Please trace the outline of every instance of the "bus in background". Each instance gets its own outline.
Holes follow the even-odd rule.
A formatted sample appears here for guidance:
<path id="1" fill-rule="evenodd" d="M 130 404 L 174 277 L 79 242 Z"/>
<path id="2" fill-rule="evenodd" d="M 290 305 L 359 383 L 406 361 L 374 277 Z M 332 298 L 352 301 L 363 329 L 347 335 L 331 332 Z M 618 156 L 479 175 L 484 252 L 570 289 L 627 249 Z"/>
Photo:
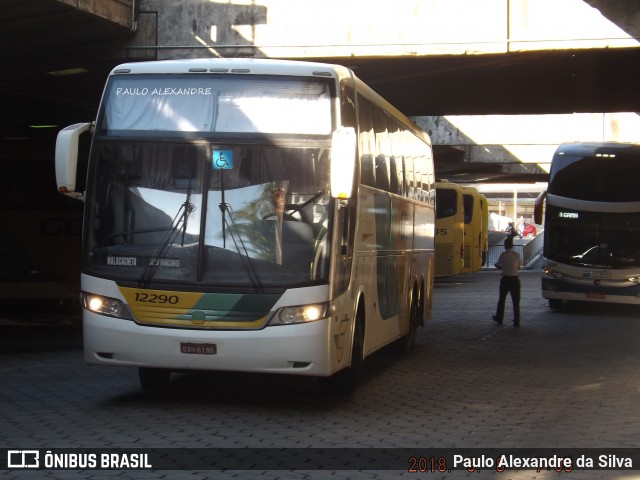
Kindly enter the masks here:
<path id="1" fill-rule="evenodd" d="M 484 214 L 480 195 L 476 188 L 470 187 L 463 187 L 464 219 L 464 262 L 463 273 L 470 273 L 479 271 L 483 263 L 483 240 L 484 236 L 483 231 L 483 218 Z"/>
<path id="2" fill-rule="evenodd" d="M 436 216 L 435 245 L 436 253 L 435 276 L 444 276 L 461 274 L 464 264 L 464 210 L 462 186 L 446 181 L 436 182 Z"/>
<path id="3" fill-rule="evenodd" d="M 123 64 L 110 72 L 95 124 L 75 124 L 60 131 L 55 153 L 59 192 L 79 197 L 74 184 L 77 174 L 75 144 L 81 133 L 91 129 L 92 139 L 85 196 L 82 275 L 84 358 L 88 364 L 137 367 L 142 388 L 151 389 L 166 387 L 174 370 L 220 370 L 317 376 L 330 391 L 349 392 L 355 387 L 364 358 L 394 341 L 401 351 L 411 350 L 418 328 L 430 318 L 434 269 L 435 192 L 432 152 L 429 136 L 345 68 L 326 64 L 258 59 L 196 59 Z"/>
<path id="4" fill-rule="evenodd" d="M 80 254 L 81 246 L 82 204 L 57 194 L 52 187 L 55 183 L 55 174 L 51 157 L 55 138 L 42 129 L 31 129 L 29 146 L 17 145 L 17 140 L 2 139 L 1 159 L 11 166 L 11 175 L 3 175 L 0 179 L 2 198 L 0 205 L 0 261 L 2 265 L 0 272 L 0 311 L 3 319 L 18 322 L 28 322 L 32 320 L 52 322 L 69 321 L 79 325 L 81 312 L 79 299 L 80 289 Z"/>
<path id="5" fill-rule="evenodd" d="M 640 304 L 640 188 L 640 145 L 616 143 L 574 143 L 560 145 L 553 156 L 547 192 L 543 192 L 536 203 L 535 223 L 542 223 L 543 200 L 546 195 L 544 218 L 544 274 L 542 280 L 542 296 L 547 299 L 551 308 L 561 308 L 564 300 Z"/>
<path id="6" fill-rule="evenodd" d="M 480 242 L 481 254 L 481 267 L 486 266 L 488 258 L 488 253 L 489 243 L 488 239 L 489 229 L 489 212 L 488 201 L 487 197 L 483 194 L 479 194 L 482 217 L 482 225 Z"/>

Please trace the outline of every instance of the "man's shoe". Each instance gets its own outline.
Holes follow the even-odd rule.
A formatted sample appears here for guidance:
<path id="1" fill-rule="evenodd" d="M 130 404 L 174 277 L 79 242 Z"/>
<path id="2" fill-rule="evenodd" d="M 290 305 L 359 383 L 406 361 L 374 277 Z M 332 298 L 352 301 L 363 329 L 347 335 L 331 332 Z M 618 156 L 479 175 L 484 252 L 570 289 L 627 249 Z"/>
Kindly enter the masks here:
<path id="1" fill-rule="evenodd" d="M 493 317 L 492 315 L 493 320 L 497 323 L 499 324 L 503 324 L 503 322 L 500 318 L 499 320 L 498 317 L 494 315 Z"/>
<path id="2" fill-rule="evenodd" d="M 520 326 L 520 322 L 518 321 L 514 321 L 513 324 L 514 327 L 518 327 Z"/>

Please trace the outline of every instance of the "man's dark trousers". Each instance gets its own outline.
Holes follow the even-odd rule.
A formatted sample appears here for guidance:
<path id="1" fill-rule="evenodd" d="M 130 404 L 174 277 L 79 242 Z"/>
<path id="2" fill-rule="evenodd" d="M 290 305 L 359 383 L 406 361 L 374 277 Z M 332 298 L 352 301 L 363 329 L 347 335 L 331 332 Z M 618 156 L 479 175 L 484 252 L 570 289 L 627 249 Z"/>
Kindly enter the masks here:
<path id="1" fill-rule="evenodd" d="M 519 276 L 502 276 L 500 282 L 498 306 L 497 304 L 496 320 L 502 322 L 504 314 L 506 296 L 510 293 L 512 299 L 514 315 L 514 323 L 519 325 L 520 319 L 520 296 L 521 286 Z"/>

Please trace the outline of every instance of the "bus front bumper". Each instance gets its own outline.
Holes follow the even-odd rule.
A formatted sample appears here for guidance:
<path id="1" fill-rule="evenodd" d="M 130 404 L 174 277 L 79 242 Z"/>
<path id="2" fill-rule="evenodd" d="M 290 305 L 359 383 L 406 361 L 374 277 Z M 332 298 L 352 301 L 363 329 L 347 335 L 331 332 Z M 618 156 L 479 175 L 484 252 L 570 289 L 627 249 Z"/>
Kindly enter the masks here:
<path id="1" fill-rule="evenodd" d="M 305 323 L 267 327 L 260 330 L 199 330 L 142 326 L 132 321 L 113 318 L 94 314 L 85 310 L 83 319 L 84 325 L 84 359 L 87 364 L 160 368 L 175 370 L 206 370 L 272 373 L 318 376 L 327 376 L 331 374 L 330 347 L 330 318 Z"/>
<path id="2" fill-rule="evenodd" d="M 592 281 L 585 281 L 582 279 L 575 281 L 543 277 L 542 280 L 542 298 L 594 302 L 603 302 L 627 304 L 640 305 L 640 284 L 628 282 L 616 282 L 620 285 L 615 285 L 610 282 L 596 286 Z"/>

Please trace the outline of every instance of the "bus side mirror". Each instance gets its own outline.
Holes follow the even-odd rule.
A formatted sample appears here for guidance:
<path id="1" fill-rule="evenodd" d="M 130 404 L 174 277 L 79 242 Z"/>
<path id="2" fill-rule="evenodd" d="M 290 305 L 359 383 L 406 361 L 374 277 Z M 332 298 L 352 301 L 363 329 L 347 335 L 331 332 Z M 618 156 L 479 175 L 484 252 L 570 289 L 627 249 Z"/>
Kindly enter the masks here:
<path id="1" fill-rule="evenodd" d="M 534 223 L 539 225 L 543 224 L 543 213 L 544 201 L 546 197 L 547 192 L 543 190 L 535 200 L 534 209 Z"/>
<path id="2" fill-rule="evenodd" d="M 55 155 L 55 167 L 57 187 L 59 192 L 72 198 L 77 199 L 82 199 L 83 193 L 75 191 L 78 159 L 78 148 L 80 135 L 91 128 L 92 123 L 77 123 L 64 128 L 58 134 L 56 142 Z"/>
<path id="3" fill-rule="evenodd" d="M 333 133 L 332 140 L 332 145 L 330 169 L 330 178 L 331 194 L 333 198 L 342 199 L 347 199 L 351 197 L 352 193 L 355 165 L 356 141 L 356 134 L 354 128 L 350 127 L 340 127 Z"/>

